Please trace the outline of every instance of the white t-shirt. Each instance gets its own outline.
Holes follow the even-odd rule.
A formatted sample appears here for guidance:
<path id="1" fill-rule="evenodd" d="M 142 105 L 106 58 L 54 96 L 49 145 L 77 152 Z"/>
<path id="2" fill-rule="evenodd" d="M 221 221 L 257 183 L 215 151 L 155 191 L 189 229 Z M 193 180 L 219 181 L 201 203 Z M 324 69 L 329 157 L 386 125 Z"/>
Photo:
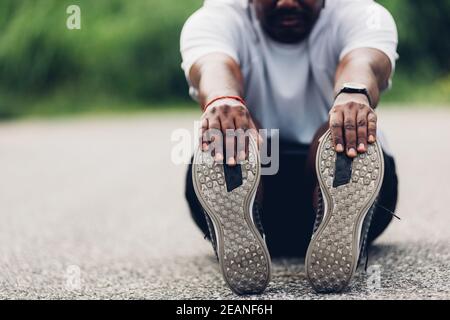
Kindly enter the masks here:
<path id="1" fill-rule="evenodd" d="M 333 103 L 335 71 L 341 58 L 353 49 L 366 47 L 379 49 L 388 56 L 394 69 L 398 56 L 396 52 L 398 39 L 396 26 L 393 18 L 385 8 L 371 0 L 328 0 L 308 39 L 298 44 L 286 44 L 275 42 L 264 33 L 255 15 L 253 6 L 246 0 L 206 0 L 203 6 L 188 19 L 183 28 L 181 38 L 182 67 L 188 80 L 191 66 L 204 55 L 215 52 L 222 52 L 232 57 L 240 66 L 245 82 L 245 100 L 252 116 L 266 129 L 279 129 L 281 138 L 302 143 L 309 144 L 318 128 L 328 120 L 328 113 Z M 190 95 L 197 100 L 197 91 L 191 86 Z"/>

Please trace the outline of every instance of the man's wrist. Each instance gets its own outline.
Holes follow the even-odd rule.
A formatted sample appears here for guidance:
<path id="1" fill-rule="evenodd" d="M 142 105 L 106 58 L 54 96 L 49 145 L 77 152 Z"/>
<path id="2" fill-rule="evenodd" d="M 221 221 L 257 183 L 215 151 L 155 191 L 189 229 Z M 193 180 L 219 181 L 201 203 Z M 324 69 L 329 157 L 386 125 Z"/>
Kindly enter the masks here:
<path id="1" fill-rule="evenodd" d="M 334 105 L 340 105 L 345 104 L 350 102 L 354 102 L 366 105 L 372 108 L 370 105 L 370 102 L 368 98 L 365 94 L 359 93 L 342 93 L 338 95 L 337 96 L 334 102 Z"/>
<path id="2" fill-rule="evenodd" d="M 354 82 L 347 82 L 343 84 L 342 85 L 340 89 L 339 89 L 337 94 L 335 97 L 336 100 L 340 95 L 345 94 L 360 94 L 364 95 L 367 99 L 368 104 L 371 108 L 372 107 L 372 103 L 373 101 L 368 88 L 365 84 Z"/>
<path id="3" fill-rule="evenodd" d="M 206 111 L 209 107 L 217 104 L 218 103 L 226 103 L 230 105 L 231 106 L 246 106 L 246 101 L 245 103 L 244 99 L 237 95 L 226 95 L 222 96 L 216 96 L 212 98 L 206 102 L 203 108 L 203 111 Z"/>

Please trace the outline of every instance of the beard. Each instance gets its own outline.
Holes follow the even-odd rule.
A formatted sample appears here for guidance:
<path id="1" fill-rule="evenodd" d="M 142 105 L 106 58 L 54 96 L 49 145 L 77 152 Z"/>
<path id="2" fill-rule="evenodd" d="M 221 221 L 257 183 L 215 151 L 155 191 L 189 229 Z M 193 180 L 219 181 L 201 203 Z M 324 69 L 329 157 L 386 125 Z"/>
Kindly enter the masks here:
<path id="1" fill-rule="evenodd" d="M 277 41 L 285 43 L 297 43 L 302 41 L 309 36 L 316 20 L 312 12 L 305 9 L 278 9 L 273 11 L 266 16 L 262 25 L 266 33 L 272 38 Z"/>

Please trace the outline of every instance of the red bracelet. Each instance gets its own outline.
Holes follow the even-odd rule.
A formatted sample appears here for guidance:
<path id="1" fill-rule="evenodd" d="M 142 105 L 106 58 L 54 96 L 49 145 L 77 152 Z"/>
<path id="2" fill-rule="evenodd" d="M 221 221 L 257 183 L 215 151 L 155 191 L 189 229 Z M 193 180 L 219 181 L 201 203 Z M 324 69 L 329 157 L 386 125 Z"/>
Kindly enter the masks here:
<path id="1" fill-rule="evenodd" d="M 219 100 L 226 99 L 233 99 L 238 101 L 244 105 L 244 106 L 246 105 L 245 100 L 238 96 L 220 96 L 216 98 L 215 98 L 205 105 L 204 109 L 202 110 L 206 110 L 210 105 Z"/>

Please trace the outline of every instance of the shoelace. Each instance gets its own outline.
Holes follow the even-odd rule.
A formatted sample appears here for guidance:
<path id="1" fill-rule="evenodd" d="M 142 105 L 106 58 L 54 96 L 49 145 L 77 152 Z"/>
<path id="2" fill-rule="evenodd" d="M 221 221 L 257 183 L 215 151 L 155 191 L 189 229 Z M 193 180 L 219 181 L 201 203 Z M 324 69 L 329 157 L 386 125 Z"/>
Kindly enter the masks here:
<path id="1" fill-rule="evenodd" d="M 391 215 L 399 220 L 401 220 L 401 218 L 394 213 L 394 212 L 379 204 L 374 204 L 378 207 L 382 209 L 386 212 L 391 214 Z"/>

